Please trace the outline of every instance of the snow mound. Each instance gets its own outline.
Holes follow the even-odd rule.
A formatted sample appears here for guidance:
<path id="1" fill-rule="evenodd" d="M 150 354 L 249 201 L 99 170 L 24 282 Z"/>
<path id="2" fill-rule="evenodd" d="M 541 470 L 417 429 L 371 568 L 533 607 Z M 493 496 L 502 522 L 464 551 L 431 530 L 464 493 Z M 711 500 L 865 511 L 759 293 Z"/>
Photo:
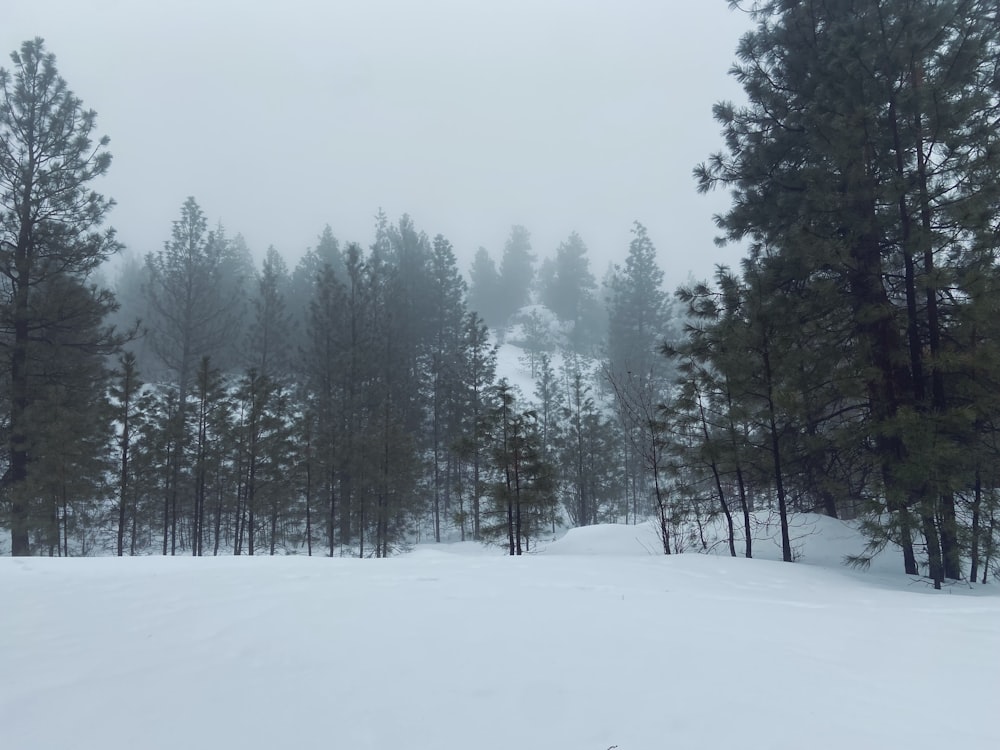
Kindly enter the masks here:
<path id="1" fill-rule="evenodd" d="M 568 530 L 564 536 L 552 542 L 539 544 L 536 551 L 548 555 L 623 556 L 646 556 L 663 554 L 663 546 L 655 527 L 650 521 L 637 525 L 615 524 L 602 524 Z"/>
<path id="2" fill-rule="evenodd" d="M 847 557 L 861 555 L 865 550 L 867 541 L 855 522 L 846 522 L 817 514 L 796 514 L 790 518 L 790 532 L 795 563 L 833 569 L 846 574 L 855 572 L 875 578 L 899 578 L 902 573 L 902 553 L 896 545 L 891 545 L 874 559 L 864 571 L 853 571 L 845 565 Z M 664 555 L 658 527 L 652 520 L 637 525 L 602 524 L 568 530 L 560 539 L 538 544 L 535 551 L 541 554 L 564 556 L 635 556 Z M 687 526 L 672 539 L 672 551 L 687 554 L 729 555 L 724 522 L 716 518 L 700 530 L 694 525 Z M 751 547 L 753 559 L 781 561 L 781 542 L 779 521 L 776 513 L 758 512 L 752 515 L 753 542 Z M 741 519 L 736 526 L 736 549 L 738 557 L 745 557 Z"/>

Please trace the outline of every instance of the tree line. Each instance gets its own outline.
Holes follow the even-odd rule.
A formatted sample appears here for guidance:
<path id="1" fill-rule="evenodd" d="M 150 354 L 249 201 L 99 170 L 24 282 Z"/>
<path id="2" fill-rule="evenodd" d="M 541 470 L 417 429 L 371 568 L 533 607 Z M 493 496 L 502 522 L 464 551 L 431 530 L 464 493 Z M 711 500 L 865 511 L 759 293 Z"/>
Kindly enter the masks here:
<path id="1" fill-rule="evenodd" d="M 811 511 L 860 522 L 871 544 L 850 562 L 861 565 L 886 548 L 899 549 L 903 571 L 933 580 L 986 580 L 997 568 L 997 248 L 1000 241 L 1000 25 L 996 3 L 984 0 L 770 1 L 744 8 L 755 26 L 741 40 L 733 70 L 747 101 L 715 106 L 725 146 L 693 171 L 700 190 L 729 189 L 732 207 L 717 218 L 722 240 L 743 243 L 745 260 L 666 295 L 652 240 L 637 222 L 624 262 L 596 281 L 582 239 L 574 233 L 539 265 L 525 227 L 513 227 L 498 262 L 480 247 L 465 283 L 448 240 L 378 214 L 370 246 L 340 245 L 328 227 L 292 271 L 272 248 L 258 269 L 242 239 L 208 223 L 195 199 L 187 200 L 164 248 L 126 266 L 115 296 L 91 283 L 98 266 L 117 249 L 113 233 L 98 231 L 110 203 L 87 186 L 109 166 L 103 142 L 90 144 L 94 119 L 65 88 L 39 41 L 26 44 L 4 77 L 3 154 L 7 458 L 2 497 L 15 551 L 83 552 L 113 542 L 116 552 L 252 553 L 286 551 L 384 555 L 415 537 L 491 539 L 518 555 L 561 525 L 655 519 L 665 554 L 721 543 L 730 554 L 752 556 L 759 523 L 773 523 L 784 560 L 795 560 L 794 514 Z M 495 373 L 498 341 L 520 345 L 534 392 L 523 393 Z M 51 90 L 40 110 L 29 96 Z"/>
<path id="2" fill-rule="evenodd" d="M 32 40 L 13 55 L 14 68 L 0 79 L 6 95 L 2 117 L 5 269 L 4 328 L 7 466 L 3 478 L 3 522 L 10 530 L 13 554 L 253 554 L 287 552 L 384 556 L 417 537 L 495 540 L 516 555 L 565 522 L 585 524 L 641 513 L 635 502 L 626 505 L 617 460 L 616 424 L 593 395 L 598 383 L 589 356 L 602 348 L 605 309 L 581 238 L 574 233 L 537 275 L 528 231 L 515 226 L 505 247 L 501 278 L 473 272 L 469 290 L 447 238 L 420 233 L 410 218 L 376 217 L 370 245 L 340 244 L 328 226 L 292 270 L 273 247 L 258 266 L 243 238 L 210 221 L 194 197 L 186 199 L 161 249 L 124 261 L 112 294 L 99 280 L 102 263 L 121 249 L 112 230 L 101 230 L 112 203 L 90 187 L 111 165 L 106 139 L 94 137 L 95 116 L 70 92 L 41 40 Z M 496 377 L 496 341 L 510 322 L 535 363 L 537 398 Z M 534 294 L 548 304 L 516 316 Z M 473 306 L 478 300 L 492 316 L 493 332 Z M 494 305 L 500 298 L 516 305 L 504 311 Z"/>

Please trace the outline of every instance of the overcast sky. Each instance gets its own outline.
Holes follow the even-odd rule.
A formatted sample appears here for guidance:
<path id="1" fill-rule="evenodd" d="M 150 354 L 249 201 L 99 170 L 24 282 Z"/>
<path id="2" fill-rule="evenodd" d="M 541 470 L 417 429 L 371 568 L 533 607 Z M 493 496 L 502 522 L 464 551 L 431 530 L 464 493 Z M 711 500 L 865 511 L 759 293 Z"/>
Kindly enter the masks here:
<path id="1" fill-rule="evenodd" d="M 717 262 L 736 263 L 738 250 L 715 248 L 712 214 L 727 208 L 726 195 L 697 196 L 690 170 L 722 144 L 710 110 L 716 100 L 739 98 L 739 88 L 727 75 L 739 37 L 749 21 L 722 0 L 289 0 L 268 3 L 234 0 L 5 0 L 0 32 L 3 68 L 23 40 L 41 35 L 73 92 L 98 113 L 98 131 L 110 137 L 114 162 L 100 189 L 118 201 L 110 220 L 132 252 L 144 253 L 162 246 L 186 196 L 194 194 L 211 222 L 222 221 L 229 234 L 242 233 L 258 257 L 273 243 L 293 264 L 328 223 L 340 241 L 371 242 L 375 214 L 381 206 L 393 221 L 406 212 L 430 237 L 442 232 L 456 248 L 464 272 L 480 244 L 498 259 L 512 224 L 527 226 L 537 255 L 548 256 L 575 229 L 589 246 L 594 274 L 600 279 L 610 261 L 624 260 L 634 219 L 646 224 L 672 287 L 692 273 L 706 278 Z"/>

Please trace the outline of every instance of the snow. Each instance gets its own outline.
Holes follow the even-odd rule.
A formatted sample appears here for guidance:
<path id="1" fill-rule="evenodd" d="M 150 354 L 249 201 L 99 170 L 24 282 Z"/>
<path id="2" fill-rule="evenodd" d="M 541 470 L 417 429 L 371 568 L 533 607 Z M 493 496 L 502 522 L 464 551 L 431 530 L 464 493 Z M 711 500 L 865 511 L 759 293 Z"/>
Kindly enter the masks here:
<path id="1" fill-rule="evenodd" d="M 995 587 L 952 586 L 942 593 L 896 572 L 896 560 L 865 574 L 838 564 L 861 543 L 853 528 L 813 517 L 797 542 L 802 564 L 701 554 L 659 555 L 651 526 L 596 526 L 572 531 L 534 555 L 511 559 L 475 544 L 431 545 L 386 561 L 295 557 L 267 558 L 0 559 L 0 737 L 11 750 L 224 747 L 258 750 L 291 747 L 468 750 L 527 748 L 582 750 L 719 747 L 780 748 L 983 748 L 1000 748 L 997 677 L 1000 672 L 1000 600 Z"/>

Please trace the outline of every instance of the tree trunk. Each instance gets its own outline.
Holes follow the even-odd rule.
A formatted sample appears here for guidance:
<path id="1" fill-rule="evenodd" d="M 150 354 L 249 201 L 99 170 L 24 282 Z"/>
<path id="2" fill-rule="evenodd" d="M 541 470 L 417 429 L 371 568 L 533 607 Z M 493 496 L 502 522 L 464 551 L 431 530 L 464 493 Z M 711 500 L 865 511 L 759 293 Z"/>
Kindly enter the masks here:
<path id="1" fill-rule="evenodd" d="M 925 510 L 922 516 L 924 538 L 926 542 L 930 577 L 933 581 L 935 589 L 940 589 L 944 578 L 944 570 L 942 562 L 941 551 L 938 539 L 938 534 L 933 515 Z"/>
<path id="2" fill-rule="evenodd" d="M 726 498 L 717 464 L 714 458 L 711 462 L 711 467 L 715 483 L 718 498 L 727 523 L 727 542 L 731 557 L 736 557 L 734 524 L 731 512 Z M 697 397 L 703 436 L 707 445 L 710 441 L 704 405 L 699 392 Z M 749 558 L 750 540 L 748 535 L 747 540 L 747 556 Z"/>
<path id="3" fill-rule="evenodd" d="M 12 556 L 26 556 L 30 554 L 28 500 L 24 490 L 28 477 L 29 457 L 28 453 L 27 416 L 29 401 L 28 366 L 29 320 L 30 249 L 32 241 L 30 231 L 32 217 L 28 213 L 31 202 L 31 188 L 30 183 L 24 187 L 23 205 L 15 262 L 17 277 L 14 282 L 13 299 L 14 339 L 11 351 L 11 397 L 9 485 L 11 489 L 10 519 Z M 34 173 L 33 158 L 29 164 L 29 175 Z"/>
<path id="4" fill-rule="evenodd" d="M 762 340 L 762 358 L 766 388 L 766 396 L 773 463 L 773 471 L 778 502 L 779 516 L 781 535 L 782 559 L 786 562 L 792 562 L 793 558 L 790 541 L 790 535 L 788 523 L 788 511 L 783 476 L 779 435 L 776 420 L 773 389 L 773 374 L 771 369 L 770 356 L 766 331 Z"/>
<path id="5" fill-rule="evenodd" d="M 982 505 L 982 481 L 980 468 L 977 466 L 975 474 L 974 495 L 972 510 L 970 541 L 970 573 L 969 578 L 970 582 L 976 582 L 978 575 L 980 551 L 980 516 Z"/>

